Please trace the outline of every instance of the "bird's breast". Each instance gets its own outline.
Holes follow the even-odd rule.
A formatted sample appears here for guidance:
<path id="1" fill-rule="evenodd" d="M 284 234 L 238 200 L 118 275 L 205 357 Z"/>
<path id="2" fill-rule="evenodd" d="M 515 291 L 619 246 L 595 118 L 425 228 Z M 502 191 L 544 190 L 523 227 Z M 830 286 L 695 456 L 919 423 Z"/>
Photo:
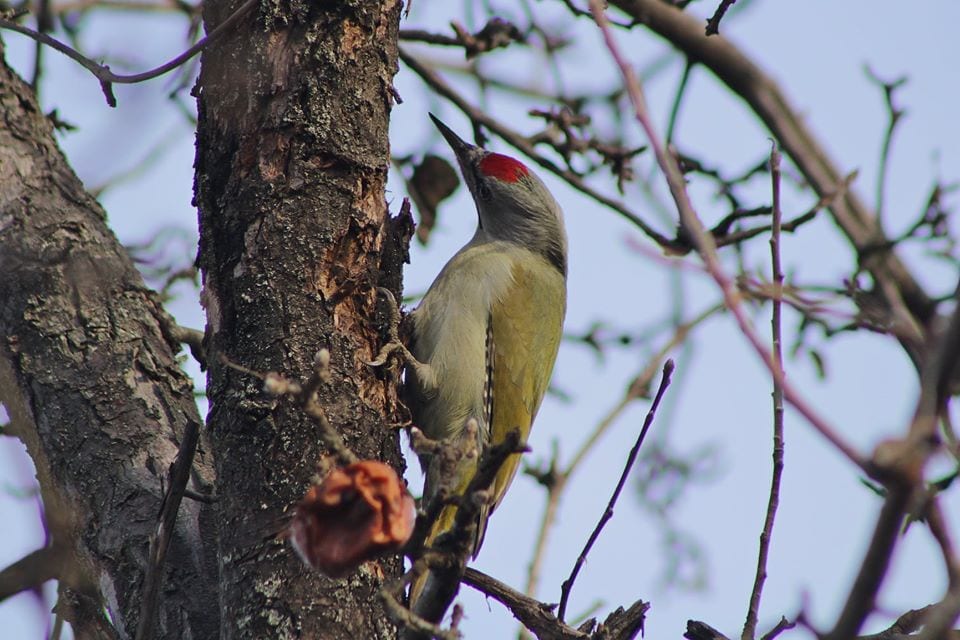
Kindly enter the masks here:
<path id="1" fill-rule="evenodd" d="M 527 300 L 531 303 L 540 301 L 557 308 L 552 311 L 556 319 L 549 331 L 559 335 L 564 303 L 562 275 L 538 255 L 507 242 L 487 242 L 465 247 L 450 260 L 435 280 L 412 316 L 411 353 L 422 363 L 431 367 L 438 385 L 432 390 L 423 388 L 413 376 L 407 375 L 407 401 L 413 415 L 413 423 L 431 438 L 444 438 L 458 432 L 469 418 L 483 419 L 487 328 L 494 312 L 503 313 L 505 301 L 510 301 L 508 313 L 529 316 L 531 322 L 542 322 L 538 310 L 517 302 Z M 549 354 L 550 368 L 556 353 Z M 555 292 L 544 299 L 544 291 Z"/>

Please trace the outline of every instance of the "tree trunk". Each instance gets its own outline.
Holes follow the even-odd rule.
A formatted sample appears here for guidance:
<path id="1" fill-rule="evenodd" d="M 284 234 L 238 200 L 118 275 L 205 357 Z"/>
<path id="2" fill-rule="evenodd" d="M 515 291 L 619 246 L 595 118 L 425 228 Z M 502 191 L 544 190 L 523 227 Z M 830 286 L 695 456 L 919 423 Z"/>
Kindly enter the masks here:
<path id="1" fill-rule="evenodd" d="M 377 315 L 377 285 L 398 291 L 405 246 L 392 225 L 384 198 L 389 154 L 387 135 L 401 3 L 388 1 L 304 2 L 261 5 L 263 13 L 245 19 L 238 30 L 204 51 L 198 88 L 199 119 L 195 187 L 201 235 L 198 263 L 202 270 L 206 311 L 211 409 L 208 421 L 218 478 L 220 595 L 223 638 L 381 638 L 395 635 L 376 594 L 384 581 L 403 570 L 398 556 L 368 563 L 346 580 L 332 580 L 305 569 L 280 536 L 294 504 L 307 488 L 323 451 L 314 425 L 291 400 L 266 397 L 260 379 L 228 366 L 227 361 L 260 372 L 277 371 L 293 379 L 307 379 L 317 349 L 330 348 L 333 378 L 318 394 L 329 418 L 358 456 L 383 460 L 402 469 L 397 433 L 388 425 L 396 410 L 395 384 L 385 372 L 367 367 L 380 345 L 383 317 Z M 228 17 L 237 3 L 210 1 L 203 6 L 207 32 Z"/>
<path id="2" fill-rule="evenodd" d="M 170 320 L 106 224 L 103 211 L 69 168 L 54 140 L 51 124 L 42 114 L 31 89 L 4 64 L 0 66 L 0 338 L 0 397 L 12 420 L 7 430 L 23 440 L 36 466 L 52 541 L 47 548 L 25 559 L 34 562 L 6 595 L 57 576 L 62 582 L 58 609 L 72 624 L 77 638 L 133 638 L 140 616 L 141 594 L 150 548 L 168 481 L 167 474 L 185 434 L 201 425 L 191 384 L 174 358 L 179 347 L 169 336 Z M 165 565 L 163 596 L 154 628 L 167 638 L 215 638 L 218 625 L 211 509 L 198 502 L 183 501 Z M 211 466 L 201 451 L 194 461 L 193 491 L 202 492 L 212 479 Z"/>

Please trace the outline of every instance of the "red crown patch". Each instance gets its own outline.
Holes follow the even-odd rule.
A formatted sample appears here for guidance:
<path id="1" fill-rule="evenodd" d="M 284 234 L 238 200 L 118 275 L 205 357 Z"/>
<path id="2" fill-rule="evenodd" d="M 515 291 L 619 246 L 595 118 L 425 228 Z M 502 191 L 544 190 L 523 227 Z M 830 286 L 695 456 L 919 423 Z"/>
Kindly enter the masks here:
<path id="1" fill-rule="evenodd" d="M 479 169 L 485 176 L 499 179 L 506 182 L 513 183 L 530 173 L 525 165 L 518 161 L 508 156 L 496 153 L 490 153 L 483 158 L 479 163 Z"/>

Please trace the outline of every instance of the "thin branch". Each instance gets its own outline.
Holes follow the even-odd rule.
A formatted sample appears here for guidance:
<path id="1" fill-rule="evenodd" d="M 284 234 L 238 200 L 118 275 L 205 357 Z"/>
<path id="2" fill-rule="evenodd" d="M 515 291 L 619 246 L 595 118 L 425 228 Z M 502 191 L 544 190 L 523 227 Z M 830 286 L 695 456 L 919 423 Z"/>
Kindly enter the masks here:
<path id="1" fill-rule="evenodd" d="M 686 630 L 683 637 L 689 640 L 729 640 L 724 634 L 711 626 L 703 622 L 694 620 L 688 620 Z"/>
<path id="2" fill-rule="evenodd" d="M 929 498 L 925 510 L 925 518 L 929 529 L 940 549 L 946 570 L 950 589 L 960 592 L 960 568 L 954 547 L 952 537 L 938 499 L 935 495 Z"/>
<path id="3" fill-rule="evenodd" d="M 418 616 L 400 604 L 395 596 L 386 589 L 382 589 L 379 594 L 388 614 L 396 623 L 425 637 L 437 640 L 459 640 L 463 637 L 460 632 L 454 628 L 447 630 Z"/>
<path id="4" fill-rule="evenodd" d="M 672 142 L 674 135 L 675 128 L 678 118 L 682 100 L 686 93 L 686 89 L 688 85 L 692 70 L 694 66 L 694 62 L 688 59 L 685 63 L 683 72 L 680 79 L 671 108 L 667 127 L 667 131 L 665 140 L 668 145 Z"/>
<path id="5" fill-rule="evenodd" d="M 684 179 L 674 158 L 668 154 L 655 130 L 647 110 L 642 88 L 632 68 L 623 57 L 610 31 L 608 22 L 598 0 L 591 0 L 591 7 L 596 21 L 602 32 L 605 42 L 621 72 L 638 121 L 646 133 L 664 175 L 680 216 L 680 223 L 692 240 L 706 268 L 722 292 L 726 306 L 734 317 L 741 331 L 773 376 L 778 377 L 783 389 L 785 398 L 814 428 L 855 465 L 868 472 L 866 461 L 803 399 L 783 377 L 773 362 L 772 356 L 760 341 L 740 303 L 740 296 L 733 282 L 725 273 L 720 263 L 714 238 L 706 230 L 693 208 L 686 191 Z"/>
<path id="6" fill-rule="evenodd" d="M 761 640 L 773 640 L 783 632 L 791 629 L 795 627 L 797 623 L 787 620 L 787 618 L 782 616 L 781 618 L 773 628 L 761 637 Z"/>
<path id="7" fill-rule="evenodd" d="M 467 60 L 498 48 L 504 48 L 515 42 L 524 42 L 526 38 L 519 28 L 503 18 L 493 17 L 487 21 L 484 27 L 475 33 L 471 33 L 457 21 L 450 22 L 450 26 L 456 35 L 452 37 L 419 30 L 401 30 L 398 37 L 402 40 L 424 42 L 434 45 L 463 47 Z"/>
<path id="8" fill-rule="evenodd" d="M 169 337 L 178 343 L 184 344 L 188 346 L 194 359 L 204 368 L 206 367 L 206 358 L 204 344 L 205 335 L 202 331 L 195 329 L 178 325 L 172 321 L 165 324 L 164 328 Z"/>
<path id="9" fill-rule="evenodd" d="M 164 566 L 169 545 L 174 532 L 179 508 L 192 470 L 194 457 L 199 439 L 200 425 L 191 420 L 186 424 L 177 456 L 169 471 L 170 484 L 164 496 L 159 517 L 159 526 L 157 531 L 151 538 L 142 590 L 140 613 L 135 640 L 152 640 L 156 630 L 156 617 L 159 606 Z"/>
<path id="10" fill-rule="evenodd" d="M 947 638 L 956 639 L 960 634 L 952 628 L 960 614 L 960 591 L 954 588 L 948 591 L 945 597 L 937 604 L 931 607 L 924 615 L 922 621 L 923 631 L 915 636 L 915 640 L 943 640 Z"/>
<path id="11" fill-rule="evenodd" d="M 37 3 L 36 20 L 39 32 L 44 33 L 53 29 L 53 20 L 51 8 L 51 0 L 39 0 Z M 44 50 L 43 45 L 39 42 L 35 42 L 34 53 L 34 65 L 30 85 L 34 92 L 38 92 L 43 71 L 43 56 Z"/>
<path id="12" fill-rule="evenodd" d="M 434 45 L 458 47 L 462 47 L 463 43 L 456 37 L 427 31 L 419 29 L 400 29 L 398 36 L 401 41 L 418 42 Z"/>
<path id="13" fill-rule="evenodd" d="M 556 470 L 557 463 L 556 454 L 546 477 L 538 478 L 547 488 L 547 501 L 535 544 L 533 555 L 528 570 L 525 593 L 533 598 L 537 593 L 542 566 L 545 560 L 549 533 L 553 526 L 559 509 L 559 504 L 570 479 L 579 468 L 586 457 L 630 404 L 644 395 L 643 391 L 647 389 L 661 367 L 664 360 L 671 351 L 686 340 L 693 329 L 725 308 L 722 303 L 709 307 L 690 320 L 676 327 L 672 336 L 648 361 L 647 365 L 630 383 L 624 395 L 598 423 L 567 464 L 562 470 Z"/>
<path id="14" fill-rule="evenodd" d="M 7 29 L 19 33 L 48 46 L 66 55 L 88 70 L 99 80 L 102 91 L 109 106 L 115 107 L 117 103 L 112 84 L 134 84 L 158 77 L 178 67 L 202 51 L 205 47 L 214 42 L 226 33 L 255 7 L 259 4 L 258 0 L 247 0 L 235 12 L 210 33 L 184 52 L 168 62 L 154 69 L 141 73 L 129 75 L 116 74 L 111 71 L 108 65 L 101 65 L 84 56 L 74 49 L 56 39 L 7 19 L 0 18 L 0 28 Z"/>
<path id="15" fill-rule="evenodd" d="M 64 561 L 64 555 L 60 546 L 52 545 L 35 550 L 4 568 L 0 573 L 0 602 L 1 602 L 26 590 L 38 588 L 48 581 L 59 578 Z"/>
<path id="16" fill-rule="evenodd" d="M 904 76 L 888 82 L 880 79 L 868 65 L 865 70 L 869 79 L 883 90 L 888 116 L 888 124 L 884 136 L 880 156 L 876 192 L 876 198 L 875 209 L 878 226 L 882 229 L 882 224 L 888 168 L 893 137 L 897 126 L 901 119 L 905 115 L 905 111 L 897 107 L 894 102 L 894 93 L 907 82 L 908 78 Z"/>
<path id="17" fill-rule="evenodd" d="M 737 1 L 735 0 L 721 0 L 721 1 L 714 13 L 707 21 L 705 32 L 705 35 L 710 36 L 719 34 L 719 26 L 721 21 L 730 7 Z"/>
<path id="18" fill-rule="evenodd" d="M 839 199 L 843 197 L 857 173 L 853 172 L 832 190 L 822 196 L 812 208 L 790 220 L 781 223 L 781 232 L 792 232 L 804 224 L 813 220 L 822 208 L 828 208 Z M 737 231 L 723 236 L 723 245 L 736 245 L 761 234 L 772 230 L 772 225 L 766 225 L 759 227 Z"/>
<path id="19" fill-rule="evenodd" d="M 558 610 L 558 619 L 563 621 L 572 588 L 576 578 L 593 546 L 606 523 L 613 517 L 615 505 L 624 486 L 648 431 L 653 421 L 656 411 L 665 392 L 670 383 L 674 367 L 673 360 L 667 360 L 663 367 L 662 379 L 656 394 L 645 418 L 644 423 L 635 443 L 628 455 L 623 471 L 605 510 L 576 561 L 569 576 L 563 583 L 561 587 L 561 597 Z"/>
<path id="20" fill-rule="evenodd" d="M 955 304 L 953 312 L 941 336 L 930 345 L 931 353 L 921 379 L 921 397 L 918 403 L 917 414 L 911 426 L 911 435 L 921 439 L 933 437 L 936 432 L 936 415 L 945 410 L 945 404 L 950 396 L 957 372 L 957 364 L 960 360 L 960 282 L 958 282 L 953 298 Z"/>
<path id="21" fill-rule="evenodd" d="M 474 569 L 469 568 L 464 572 L 463 582 L 504 605 L 521 624 L 538 638 L 552 638 L 558 640 L 586 640 L 589 635 L 571 627 L 557 619 L 551 608 L 531 597 L 517 592 L 507 585 L 494 578 Z"/>
<path id="22" fill-rule="evenodd" d="M 619 607 L 598 625 L 595 620 L 582 625 L 579 629 L 575 629 L 561 621 L 553 614 L 554 605 L 548 605 L 516 591 L 507 585 L 481 572 L 467 568 L 463 580 L 468 585 L 503 604 L 525 628 L 529 630 L 541 640 L 632 640 L 642 630 L 646 612 L 650 605 L 642 601 L 636 601 L 626 609 Z"/>
<path id="23" fill-rule="evenodd" d="M 784 276 L 781 265 L 780 246 L 781 207 L 780 202 L 780 155 L 775 142 L 770 157 L 770 165 L 772 185 L 772 231 L 770 240 L 773 290 L 772 299 L 772 349 L 774 364 L 780 375 L 773 375 L 773 465 L 770 491 L 765 519 L 760 538 L 755 579 L 749 602 L 748 612 L 741 636 L 741 640 L 751 640 L 755 637 L 763 586 L 767 576 L 766 568 L 779 499 L 781 481 L 784 465 L 783 387 L 780 381 L 784 378 L 782 351 L 782 328 L 781 319 Z"/>

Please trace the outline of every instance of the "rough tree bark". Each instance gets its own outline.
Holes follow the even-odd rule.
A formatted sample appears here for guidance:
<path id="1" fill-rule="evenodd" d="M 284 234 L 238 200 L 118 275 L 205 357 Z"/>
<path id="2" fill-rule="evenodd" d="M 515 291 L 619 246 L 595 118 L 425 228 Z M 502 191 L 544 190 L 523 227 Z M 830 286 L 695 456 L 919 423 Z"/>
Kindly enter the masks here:
<path id="1" fill-rule="evenodd" d="M 22 439 L 35 464 L 52 537 L 50 546 L 24 559 L 33 561 L 19 585 L 8 581 L 16 572 L 4 570 L 0 579 L 11 592 L 56 576 L 62 584 L 58 610 L 72 623 L 77 638 L 132 638 L 137 626 L 150 540 L 155 531 L 170 467 L 186 430 L 200 425 L 192 386 L 174 358 L 179 348 L 164 332 L 171 322 L 104 221 L 104 213 L 70 169 L 53 139 L 52 126 L 40 109 L 30 88 L 5 65 L 0 65 L 0 337 L 0 398 L 11 416 L 10 433 Z M 155 628 L 166 638 L 215 638 L 218 625 L 211 509 L 198 502 L 183 501 L 165 567 L 163 596 Z M 202 492 L 213 478 L 207 456 L 200 451 L 195 460 L 191 490 Z"/>
<path id="2" fill-rule="evenodd" d="M 262 5 L 261 14 L 246 20 L 238 32 L 204 51 L 198 88 L 199 120 L 195 185 L 201 236 L 198 264 L 202 268 L 210 368 L 207 388 L 213 405 L 208 420 L 218 477 L 220 588 L 223 638 L 383 638 L 396 634 L 376 595 L 385 578 L 398 575 L 402 568 L 398 557 L 367 564 L 346 580 L 333 581 L 306 570 L 277 535 L 290 513 L 290 506 L 303 494 L 322 453 L 314 425 L 289 400 L 265 398 L 260 380 L 228 366 L 227 361 L 261 372 L 278 371 L 294 379 L 307 379 L 316 350 L 326 346 L 331 350 L 333 379 L 320 393 L 321 404 L 356 454 L 402 466 L 396 431 L 387 424 L 396 409 L 395 385 L 385 373 L 366 366 L 381 342 L 382 314 L 378 316 L 377 285 L 398 291 L 405 246 L 389 216 L 384 196 L 389 156 L 387 129 L 392 101 L 400 2 L 369 0 L 321 3 L 306 1 Z M 210 1 L 203 4 L 207 32 L 229 15 L 236 2 Z"/>

